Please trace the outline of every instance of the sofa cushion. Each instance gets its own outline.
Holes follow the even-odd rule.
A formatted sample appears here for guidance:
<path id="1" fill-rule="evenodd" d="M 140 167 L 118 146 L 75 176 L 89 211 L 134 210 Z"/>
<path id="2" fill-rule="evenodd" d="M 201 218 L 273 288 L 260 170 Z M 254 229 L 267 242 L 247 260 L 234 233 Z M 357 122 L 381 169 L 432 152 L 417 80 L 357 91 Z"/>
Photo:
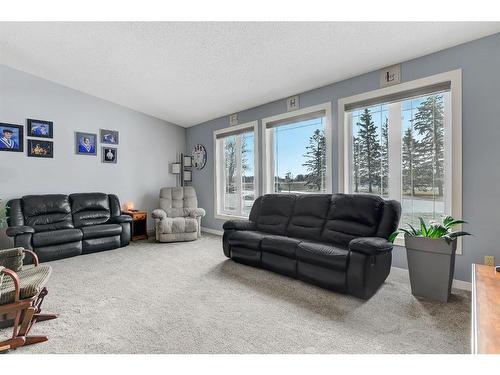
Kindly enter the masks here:
<path id="1" fill-rule="evenodd" d="M 326 242 L 339 244 L 346 247 L 352 239 L 359 237 L 368 237 L 375 236 L 384 207 L 384 200 L 380 197 L 374 195 L 362 194 L 334 194 L 331 201 L 325 225 L 321 235 L 321 241 Z"/>
<path id="2" fill-rule="evenodd" d="M 49 231 L 74 228 L 71 215 L 71 208 L 69 202 L 68 196 L 60 194 L 52 194 L 50 195 L 30 195 L 22 197 L 22 202 L 24 217 L 24 224 L 34 228 L 36 232 Z"/>
<path id="3" fill-rule="evenodd" d="M 85 226 L 103 224 L 109 220 L 110 216 L 110 209 L 108 195 L 103 193 L 78 193 L 69 195 L 71 206 L 71 210 L 75 227 L 79 228 Z"/>
<path id="4" fill-rule="evenodd" d="M 260 211 L 257 222 L 257 229 L 260 231 L 280 235 L 285 235 L 287 226 L 291 215 L 293 211 L 294 204 L 296 199 L 296 195 L 280 194 L 269 194 L 262 197 L 260 207 Z"/>
<path id="5" fill-rule="evenodd" d="M 37 247 L 53 245 L 61 244 L 78 241 L 82 240 L 83 235 L 81 229 L 61 229 L 63 230 L 58 230 L 46 232 L 42 232 L 34 233 L 32 241 L 34 246 Z"/>
<path id="6" fill-rule="evenodd" d="M 288 237 L 275 235 L 267 235 L 262 239 L 261 246 L 262 251 L 284 256 L 291 258 L 295 258 L 296 249 L 297 245 L 301 242 L 300 240 Z"/>
<path id="7" fill-rule="evenodd" d="M 256 250 L 260 250 L 260 244 L 262 240 L 266 235 L 266 233 L 259 232 L 255 231 L 236 231 L 228 234 L 228 240 L 229 244 L 233 247 L 234 246 Z"/>
<path id="8" fill-rule="evenodd" d="M 348 256 L 349 253 L 347 249 L 342 248 L 323 243 L 307 242 L 301 242 L 297 247 L 296 252 L 296 256 L 298 260 L 328 268 L 340 270 L 344 270 L 347 268 Z"/>
<path id="9" fill-rule="evenodd" d="M 293 237 L 316 240 L 320 237 L 330 205 L 331 196 L 326 194 L 306 194 L 298 196 L 295 202 L 293 212 L 287 228 L 287 235 Z"/>
<path id="10" fill-rule="evenodd" d="M 103 224 L 101 225 L 95 225 L 83 227 L 82 226 L 81 230 L 83 234 L 83 239 L 92 239 L 113 236 L 120 235 L 122 232 L 122 226 L 118 224 Z"/>
<path id="11" fill-rule="evenodd" d="M 197 219 L 189 217 L 178 217 L 170 218 L 172 217 L 167 217 L 160 220 L 157 224 L 157 229 L 161 234 L 184 233 L 192 233 L 198 231 L 198 224 Z"/>

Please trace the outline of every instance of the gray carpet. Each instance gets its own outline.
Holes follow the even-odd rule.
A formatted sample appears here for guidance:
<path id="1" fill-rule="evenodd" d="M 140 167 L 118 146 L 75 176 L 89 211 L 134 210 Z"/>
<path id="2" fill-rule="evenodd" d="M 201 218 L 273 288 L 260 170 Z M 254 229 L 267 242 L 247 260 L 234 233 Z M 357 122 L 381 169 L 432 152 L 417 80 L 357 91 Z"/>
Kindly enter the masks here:
<path id="1" fill-rule="evenodd" d="M 171 244 L 158 244 L 150 242 L 137 242 L 126 248 L 51 262 L 53 275 L 49 283 L 49 294 L 44 303 L 45 310 L 60 313 L 60 319 L 38 323 L 31 333 L 49 335 L 49 342 L 19 349 L 16 353 L 465 353 L 469 352 L 470 308 L 470 293 L 456 290 L 450 304 L 434 303 L 413 298 L 406 273 L 394 268 L 385 284 L 374 297 L 367 301 L 321 289 L 274 273 L 234 263 L 223 256 L 220 237 L 205 234 L 203 238 L 195 242 Z M 2 337 L 11 331 L 0 330 Z"/>

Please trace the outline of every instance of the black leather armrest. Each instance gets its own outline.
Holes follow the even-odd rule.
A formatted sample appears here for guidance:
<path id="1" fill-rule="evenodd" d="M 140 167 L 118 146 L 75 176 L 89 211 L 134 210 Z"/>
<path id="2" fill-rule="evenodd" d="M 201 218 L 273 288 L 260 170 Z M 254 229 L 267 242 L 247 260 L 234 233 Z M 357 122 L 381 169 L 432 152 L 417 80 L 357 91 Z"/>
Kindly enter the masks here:
<path id="1" fill-rule="evenodd" d="M 349 249 L 356 252 L 363 253 L 367 255 L 376 255 L 380 253 L 392 250 L 393 244 L 386 239 L 378 237 L 362 237 L 351 240 L 349 244 Z"/>
<path id="2" fill-rule="evenodd" d="M 10 237 L 14 237 L 21 234 L 31 233 L 35 233 L 35 229 L 29 226 L 14 226 L 12 227 L 8 227 L 6 231 L 6 234 Z"/>
<path id="3" fill-rule="evenodd" d="M 256 223 L 248 220 L 228 220 L 230 221 L 226 221 L 223 225 L 223 229 L 226 230 L 255 230 L 256 228 Z"/>
<path id="4" fill-rule="evenodd" d="M 121 223 L 132 222 L 132 217 L 128 215 L 118 215 L 120 216 L 115 216 L 111 217 L 108 221 L 108 223 L 114 223 L 119 224 Z"/>

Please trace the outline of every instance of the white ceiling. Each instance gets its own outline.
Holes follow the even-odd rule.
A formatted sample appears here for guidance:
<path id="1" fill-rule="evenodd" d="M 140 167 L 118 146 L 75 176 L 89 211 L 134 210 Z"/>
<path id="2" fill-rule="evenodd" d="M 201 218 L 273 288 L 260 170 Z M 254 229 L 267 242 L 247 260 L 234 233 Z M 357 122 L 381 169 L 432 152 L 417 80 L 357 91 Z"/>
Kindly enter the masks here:
<path id="1" fill-rule="evenodd" d="M 204 23 L 200 22 L 178 23 L 174 22 L 76 23 L 7 23 L 0 23 L 0 63 L 35 75 L 185 127 L 302 92 L 472 40 L 500 31 L 500 22 L 482 23 L 478 22 L 460 23 L 435 22 L 431 23 L 384 23 L 336 22 L 321 23 L 305 22 Z"/>

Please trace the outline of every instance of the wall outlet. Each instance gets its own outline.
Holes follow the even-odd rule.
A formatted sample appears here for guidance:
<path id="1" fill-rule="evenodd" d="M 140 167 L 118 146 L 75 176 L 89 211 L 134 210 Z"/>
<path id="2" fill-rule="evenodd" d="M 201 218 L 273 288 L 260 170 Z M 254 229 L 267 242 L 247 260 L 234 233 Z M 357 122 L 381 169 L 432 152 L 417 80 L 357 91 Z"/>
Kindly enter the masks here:
<path id="1" fill-rule="evenodd" d="M 484 264 L 488 266 L 495 266 L 495 257 L 493 256 L 485 256 L 484 259 Z"/>

